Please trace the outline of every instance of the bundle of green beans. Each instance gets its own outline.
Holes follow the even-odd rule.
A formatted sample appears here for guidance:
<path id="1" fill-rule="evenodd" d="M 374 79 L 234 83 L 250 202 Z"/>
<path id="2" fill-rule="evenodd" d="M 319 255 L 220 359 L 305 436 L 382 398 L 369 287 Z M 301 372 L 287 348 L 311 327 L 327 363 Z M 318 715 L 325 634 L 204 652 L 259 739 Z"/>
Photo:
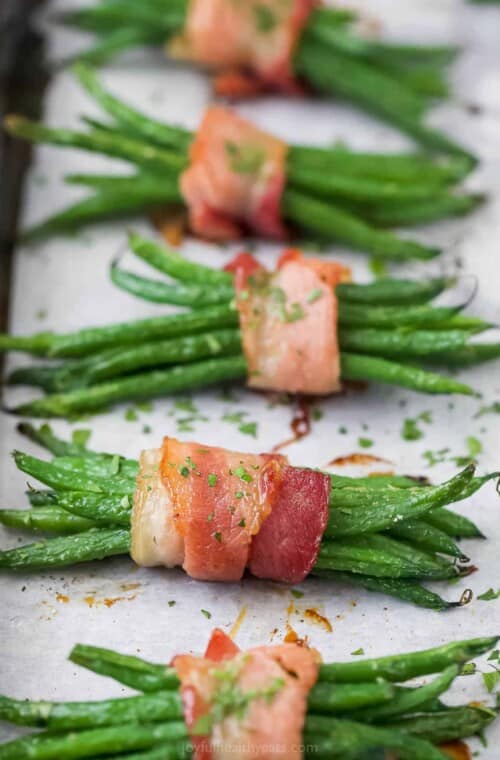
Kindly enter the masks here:
<path id="1" fill-rule="evenodd" d="M 313 574 L 328 581 L 346 582 L 399 598 L 430 609 L 443 610 L 458 606 L 470 600 L 469 592 L 458 602 L 448 602 L 422 585 L 424 581 L 451 580 L 468 574 L 474 570 L 453 539 L 482 537 L 480 531 L 470 520 L 447 509 L 446 505 L 468 498 L 489 481 L 500 476 L 498 472 L 476 478 L 473 464 L 439 486 L 423 485 L 405 477 L 351 478 L 331 474 L 330 516 Z M 29 490 L 30 510 L 0 510 L 0 522 L 11 527 L 59 534 L 56 538 L 0 552 L 0 570 L 25 572 L 65 566 L 128 553 L 130 544 L 130 524 L 138 465 L 136 461 L 113 455 L 93 452 L 76 440 L 66 442 L 56 437 L 47 424 L 38 429 L 22 423 L 20 431 L 49 450 L 55 457 L 49 462 L 18 452 L 14 453 L 15 463 L 20 470 L 44 484 L 52 490 Z"/>
<path id="2" fill-rule="evenodd" d="M 155 302 L 190 307 L 190 311 L 83 330 L 66 334 L 42 333 L 31 336 L 0 335 L 0 351 L 23 351 L 56 360 L 55 364 L 21 368 L 11 374 L 7 382 L 41 387 L 48 395 L 19 406 L 11 411 L 26 416 L 49 417 L 68 417 L 95 411 L 121 401 L 153 398 L 194 389 L 225 381 L 244 379 L 247 374 L 246 360 L 243 355 L 231 273 L 191 262 L 149 240 L 131 233 L 129 246 L 138 257 L 172 278 L 171 282 L 141 277 L 114 264 L 110 273 L 115 284 L 139 297 Z M 441 278 L 424 281 L 382 279 L 368 285 L 342 284 L 337 289 L 339 304 L 339 339 L 341 351 L 341 372 L 343 380 L 372 381 L 400 386 L 424 393 L 474 395 L 472 388 L 454 378 L 425 369 L 421 365 L 439 364 L 449 368 L 465 366 L 500 357 L 500 342 L 471 343 L 473 335 L 487 330 L 491 326 L 480 319 L 460 314 L 461 306 L 434 306 L 429 301 L 454 283 L 448 279 Z"/>
<path id="3" fill-rule="evenodd" d="M 426 148 L 465 156 L 472 161 L 471 156 L 442 133 L 424 124 L 429 106 L 449 95 L 445 71 L 458 52 L 457 47 L 402 44 L 363 38 L 355 29 L 357 15 L 344 9 L 318 8 L 312 14 L 294 54 L 294 65 L 297 76 L 314 92 L 353 103 L 405 132 Z M 95 63 L 102 63 L 128 48 L 145 45 L 161 46 L 182 31 L 185 25 L 188 0 L 144 0 L 139 6 L 129 0 L 101 0 L 96 5 L 67 13 L 60 17 L 64 23 L 94 34 L 98 37 L 97 44 L 80 57 L 84 60 Z M 267 32 L 257 24 L 255 33 L 261 35 Z"/>
<path id="4" fill-rule="evenodd" d="M 286 222 L 309 236 L 326 241 L 336 240 L 382 259 L 401 261 L 411 259 L 428 259 L 440 254 L 439 249 L 401 238 L 383 227 L 405 226 L 468 213 L 482 200 L 482 196 L 454 193 L 453 186 L 470 170 L 470 162 L 459 155 L 436 161 L 421 155 L 361 154 L 341 148 L 326 149 L 293 145 L 288 152 L 286 171 L 287 180 L 280 211 Z M 65 180 L 91 188 L 93 194 L 26 232 L 27 237 L 40 236 L 75 228 L 86 223 L 105 218 L 127 215 L 149 208 L 184 203 L 179 187 L 179 176 L 188 164 L 188 148 L 194 137 L 191 132 L 153 120 L 126 105 L 103 89 L 91 68 L 82 64 L 76 68 L 79 80 L 113 120 L 104 123 L 86 118 L 87 129 L 83 131 L 50 128 L 17 116 L 7 117 L 6 128 L 11 134 L 34 142 L 76 147 L 125 160 L 137 166 L 136 174 L 123 176 L 69 175 Z"/>
<path id="5" fill-rule="evenodd" d="M 393 750 L 401 760 L 445 760 L 450 756 L 439 745 L 465 739 L 484 732 L 497 716 L 497 708 L 479 703 L 450 707 L 440 699 L 469 661 L 491 650 L 499 640 L 496 636 L 450 643 L 434 649 L 380 658 L 321 664 L 317 682 L 310 692 L 303 734 L 306 758 L 366 760 L 385 757 L 385 750 Z M 0 696 L 0 719 L 19 726 L 44 730 L 0 745 L 0 760 L 73 760 L 77 758 L 122 757 L 131 760 L 182 760 L 192 754 L 184 719 L 178 679 L 173 668 L 98 647 L 76 644 L 69 657 L 72 662 L 142 693 L 136 696 L 92 702 L 22 701 Z M 435 678 L 419 686 L 406 684 L 412 679 L 435 674 Z"/>

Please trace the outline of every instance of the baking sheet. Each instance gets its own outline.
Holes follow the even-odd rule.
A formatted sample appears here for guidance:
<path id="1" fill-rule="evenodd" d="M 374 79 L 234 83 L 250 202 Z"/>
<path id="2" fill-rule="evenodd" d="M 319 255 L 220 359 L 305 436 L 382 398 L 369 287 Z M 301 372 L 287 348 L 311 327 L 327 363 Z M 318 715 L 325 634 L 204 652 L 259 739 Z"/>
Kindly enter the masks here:
<path id="1" fill-rule="evenodd" d="M 466 608 L 441 615 L 347 586 L 308 581 L 300 586 L 306 596 L 296 600 L 286 588 L 256 580 L 225 586 L 195 583 L 180 572 L 138 569 L 126 558 L 30 576 L 0 576 L 0 691 L 19 698 L 80 699 L 119 695 L 126 690 L 64 661 L 75 642 L 112 647 L 163 662 L 179 651 L 200 650 L 215 624 L 229 631 L 240 615 L 239 644 L 246 646 L 280 639 L 290 623 L 299 634 L 306 634 L 327 660 L 345 658 L 362 646 L 367 657 L 431 646 L 453 639 L 494 633 L 500 631 L 500 602 L 475 601 Z M 423 239 L 446 247 L 446 255 L 438 261 L 397 270 L 420 275 L 461 270 L 476 274 L 480 289 L 470 312 L 500 323 L 500 10 L 466 6 L 457 0 L 362 0 L 355 5 L 384 19 L 388 35 L 420 40 L 452 40 L 464 44 L 467 49 L 453 69 L 454 101 L 433 113 L 433 120 L 480 155 L 483 163 L 468 184 L 488 191 L 492 200 L 469 219 L 435 225 L 419 232 Z M 480 472 L 500 469 L 499 416 L 475 417 L 480 407 L 500 399 L 500 366 L 498 362 L 460 374 L 484 394 L 484 399 L 427 397 L 391 388 L 373 387 L 366 393 L 351 394 L 320 403 L 322 419 L 314 423 L 313 434 L 285 450 L 294 464 L 323 466 L 334 457 L 358 451 L 360 436 L 374 440 L 370 453 L 387 458 L 396 471 L 442 480 L 457 471 L 450 459 L 430 468 L 423 453 L 450 447 L 449 457 L 466 454 L 466 436 L 476 436 L 484 446 L 479 458 Z M 107 278 L 109 262 L 125 245 L 125 224 L 109 224 L 88 228 L 77 235 L 18 249 L 15 255 L 11 315 L 11 331 L 63 330 L 162 313 L 165 308 L 143 303 L 112 287 Z M 294 102 L 274 99 L 242 106 L 240 111 L 286 139 L 323 145 L 340 138 L 357 148 L 388 150 L 408 147 L 404 137 L 353 109 L 327 103 Z M 163 64 L 158 54 L 141 52 L 128 56 L 103 74 L 106 83 L 117 93 L 157 117 L 195 127 L 210 96 L 207 80 L 199 73 Z M 270 407 L 265 398 L 236 389 L 234 401 L 222 400 L 220 390 L 197 394 L 193 399 L 202 416 L 189 436 L 206 443 L 256 451 L 266 450 L 290 436 L 291 408 L 283 406 Z M 119 173 L 124 165 L 79 152 L 39 147 L 25 193 L 24 223 L 31 223 L 71 201 L 81 191 L 61 185 L 60 178 L 65 171 L 97 171 L 113 164 Z M 136 457 L 141 448 L 156 446 L 164 434 L 177 434 L 177 419 L 184 416 L 169 399 L 156 401 L 152 412 L 138 411 L 137 421 L 125 421 L 126 405 L 75 426 L 93 427 L 92 446 Z M 479 572 L 455 585 L 435 585 L 445 597 L 457 599 L 467 586 L 477 593 L 500 588 L 500 503 L 492 483 L 456 509 L 474 518 L 490 540 L 466 542 L 463 549 L 480 565 Z M 0 416 L 0 506 L 24 507 L 25 476 L 16 471 L 8 454 L 15 448 L 41 453 L 16 433 L 16 418 Z M 46 120 L 52 124 L 77 125 L 81 113 L 98 113 L 66 71 L 55 75 L 46 97 Z M 85 39 L 79 35 L 49 27 L 49 45 L 54 56 L 73 52 Z M 227 259 L 228 251 L 187 241 L 185 254 L 218 267 Z M 423 424 L 424 438 L 411 443 L 401 438 L 403 419 L 431 411 L 433 423 Z M 454 691 L 456 698 L 488 696 L 480 678 L 462 678 Z M 356 280 L 369 279 L 367 259 L 333 247 L 334 255 L 353 266 Z M 258 422 L 258 438 L 246 436 L 222 416 L 246 411 L 245 420 Z M 489 747 L 479 749 L 482 760 L 499 758 L 500 724 L 489 732 Z M 332 633 L 303 619 L 304 608 L 315 607 L 332 623 Z M 15 389 L 5 393 L 4 402 L 10 407 L 33 392 Z M 18 545 L 20 535 L 0 528 L 1 547 Z M 269 262 L 279 249 L 261 244 L 256 252 Z M 7 361 L 7 370 L 32 361 L 19 355 Z M 139 219 L 126 225 L 149 234 L 151 229 Z M 57 421 L 55 431 L 66 434 L 76 427 Z M 16 734 L 11 728 L 0 726 L 2 739 Z M 69 0 L 51 6 L 60 9 L 73 7 Z"/>

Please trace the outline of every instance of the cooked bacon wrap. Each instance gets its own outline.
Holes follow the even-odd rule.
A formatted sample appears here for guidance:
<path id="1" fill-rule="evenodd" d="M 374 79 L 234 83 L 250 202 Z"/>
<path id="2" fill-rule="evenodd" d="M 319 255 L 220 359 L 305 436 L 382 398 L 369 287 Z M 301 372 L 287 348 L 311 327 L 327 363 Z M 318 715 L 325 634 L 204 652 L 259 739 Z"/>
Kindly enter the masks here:
<path id="1" fill-rule="evenodd" d="M 193 744 L 195 760 L 270 760 L 275 757 L 287 760 L 301 760 L 302 733 L 306 714 L 308 694 L 318 679 L 319 658 L 316 651 L 296 644 L 258 647 L 242 652 L 223 631 L 215 629 L 203 658 L 184 654 L 176 657 L 172 663 L 180 680 L 185 720 Z M 232 711 L 227 699 L 223 701 L 220 696 L 232 689 L 240 698 L 241 710 Z"/>
<path id="2" fill-rule="evenodd" d="M 142 452 L 132 520 L 132 557 L 140 565 L 181 566 L 192 578 L 210 581 L 240 581 L 247 567 L 257 577 L 288 583 L 298 583 L 308 575 L 315 563 L 329 515 L 330 478 L 313 470 L 291 467 L 285 457 L 275 454 L 246 454 L 165 438 L 162 449 Z"/>
<path id="3" fill-rule="evenodd" d="M 350 270 L 338 263 L 306 258 L 298 251 L 291 249 L 282 254 L 276 272 L 270 273 L 248 254 L 239 255 L 228 268 L 234 272 L 243 348 L 248 364 L 248 386 L 255 388 L 310 395 L 324 395 L 341 390 L 340 353 L 337 334 L 338 306 L 335 289 L 339 283 L 350 279 Z"/>
<path id="4" fill-rule="evenodd" d="M 198 236 L 215 241 L 225 241 L 239 239 L 248 230 L 269 238 L 286 239 L 286 230 L 281 218 L 281 199 L 286 183 L 286 159 L 288 148 L 284 142 L 258 129 L 254 125 L 228 110 L 220 107 L 211 107 L 206 112 L 195 139 L 190 148 L 190 165 L 181 175 L 180 186 L 183 197 L 188 208 L 191 228 Z"/>
<path id="5" fill-rule="evenodd" d="M 221 71 L 215 82 L 216 93 L 231 97 L 244 97 L 254 95 L 266 90 L 275 90 L 292 93 L 302 90 L 294 74 L 293 57 L 296 46 L 312 12 L 320 4 L 315 0 L 247 0 L 240 2 L 233 0 L 190 0 L 186 24 L 182 34 L 174 38 L 168 45 L 168 54 L 175 59 L 186 60 Z"/>

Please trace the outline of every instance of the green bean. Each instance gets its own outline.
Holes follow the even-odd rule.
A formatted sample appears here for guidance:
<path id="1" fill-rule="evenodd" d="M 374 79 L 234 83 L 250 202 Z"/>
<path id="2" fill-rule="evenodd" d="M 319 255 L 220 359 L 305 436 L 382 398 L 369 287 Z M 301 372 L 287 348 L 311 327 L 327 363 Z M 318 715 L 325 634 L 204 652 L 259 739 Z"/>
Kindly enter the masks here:
<path id="1" fill-rule="evenodd" d="M 398 359 L 405 359 L 426 358 L 431 355 L 440 356 L 445 351 L 453 351 L 460 349 L 466 345 L 468 338 L 467 332 L 463 330 L 422 330 L 388 329 L 358 328 L 344 327 L 339 332 L 339 342 L 342 350 L 359 354 L 371 354 L 377 356 Z M 407 310 L 411 312 L 410 305 Z"/>
<path id="2" fill-rule="evenodd" d="M 420 607 L 437 611 L 443 611 L 460 605 L 460 602 L 447 602 L 437 594 L 422 586 L 417 581 L 388 578 L 381 578 L 355 573 L 346 573 L 314 567 L 311 573 L 315 576 L 335 582 L 359 586 L 369 591 L 376 592 L 409 602 Z"/>
<path id="3" fill-rule="evenodd" d="M 34 543 L 26 546 L 0 552 L 0 569 L 24 572 L 48 568 L 63 567 L 76 564 L 80 562 L 87 562 L 121 554 L 128 554 L 130 543 L 130 531 L 121 529 L 98 529 L 67 537 L 55 538 L 47 542 Z"/>
<path id="4" fill-rule="evenodd" d="M 434 508 L 443 506 L 460 498 L 464 490 L 473 478 L 475 469 L 473 465 L 469 465 L 454 477 L 442 484 L 434 487 L 397 490 L 389 489 L 372 493 L 370 504 L 361 509 L 355 489 L 351 499 L 348 487 L 332 493 L 330 515 L 324 538 L 335 538 L 385 530 L 401 522 L 407 518 L 414 518 Z"/>
<path id="5" fill-rule="evenodd" d="M 401 280 L 389 278 L 383 278 L 367 284 L 342 283 L 337 286 L 336 293 L 340 303 L 348 302 L 373 306 L 395 306 L 400 305 L 405 306 L 426 303 L 441 293 L 447 288 L 453 286 L 456 281 L 452 278 L 438 278 L 430 280 Z"/>
<path id="6" fill-rule="evenodd" d="M 392 685 L 382 680 L 376 683 L 356 684 L 340 684 L 333 688 L 328 683 L 316 683 L 309 693 L 308 700 L 308 713 L 333 713 L 352 710 L 363 707 L 383 704 L 391 701 L 394 697 L 395 691 Z M 2 714 L 0 701 L 0 718 Z"/>
<path id="7" fill-rule="evenodd" d="M 89 64 L 102 65 L 119 53 L 123 52 L 131 48 L 144 45 L 158 44 L 158 32 L 146 31 L 142 28 L 127 28 L 117 29 L 108 34 L 89 49 L 70 58 L 67 62 L 70 63 L 77 57 L 79 61 L 83 61 Z"/>
<path id="8" fill-rule="evenodd" d="M 52 490 L 38 490 L 30 489 L 25 492 L 31 506 L 35 508 L 56 505 L 58 493 Z"/>
<path id="9" fill-rule="evenodd" d="M 342 198 L 362 203 L 371 203 L 376 205 L 389 203 L 391 207 L 400 204 L 416 203 L 428 200 L 430 196 L 436 193 L 436 188 L 431 184 L 397 184 L 392 181 L 388 181 L 355 177 L 347 175 L 326 173 L 320 169 L 302 168 L 289 161 L 288 165 L 287 178 L 289 186 L 322 198 L 329 199 Z"/>
<path id="10" fill-rule="evenodd" d="M 426 112 L 426 100 L 415 94 L 405 85 L 379 69 L 361 60 L 346 54 L 337 47 L 333 48 L 322 39 L 323 34 L 343 35 L 342 31 L 321 30 L 320 24 L 307 27 L 296 52 L 294 62 L 297 72 L 308 80 L 314 87 L 323 90 L 335 88 L 337 95 L 353 99 L 376 113 L 392 120 L 395 111 L 399 110 L 417 120 Z M 338 76 L 341 66 L 344 72 L 342 79 Z"/>
<path id="11" fill-rule="evenodd" d="M 68 534 L 70 535 L 83 532 L 95 527 L 94 521 L 73 515 L 55 506 L 46 506 L 31 510 L 0 510 L 0 523 L 13 528 L 29 529 L 35 531 L 44 531 L 64 535 Z"/>
<path id="12" fill-rule="evenodd" d="M 52 460 L 52 464 L 59 469 L 65 470 L 77 476 L 81 475 L 90 478 L 104 479 L 108 480 L 112 479 L 114 484 L 125 487 L 134 485 L 138 474 L 138 464 L 136 460 L 131 460 L 117 455 L 93 453 L 91 456 L 86 453 L 82 455 L 57 456 Z"/>
<path id="13" fill-rule="evenodd" d="M 145 116 L 136 109 L 132 108 L 113 96 L 104 89 L 90 66 L 80 65 L 75 66 L 74 70 L 79 81 L 88 93 L 96 100 L 99 105 L 121 125 L 139 137 L 160 146 L 177 150 L 183 153 L 187 150 L 193 138 L 192 133 L 180 127 L 173 127 Z M 166 17 L 163 10 L 160 17 Z"/>
<path id="14" fill-rule="evenodd" d="M 339 311 L 339 323 L 342 327 L 351 328 L 357 327 L 362 328 L 369 324 L 371 328 L 405 327 L 421 325 L 429 326 L 433 324 L 438 325 L 456 315 L 463 305 L 448 307 L 436 307 L 427 305 L 401 306 L 381 306 L 350 303 L 344 303 Z"/>
<path id="15" fill-rule="evenodd" d="M 20 422 L 17 427 L 17 431 L 28 439 L 46 449 L 56 456 L 95 456 L 96 454 L 78 441 L 78 435 L 69 442 L 57 437 L 54 433 L 50 425 L 44 424 L 37 428 L 29 423 L 25 422 Z"/>
<path id="16" fill-rule="evenodd" d="M 331 480 L 332 486 L 335 489 L 353 486 L 360 488 L 367 488 L 371 490 L 386 489 L 388 485 L 397 488 L 402 488 L 427 487 L 428 483 L 419 481 L 418 479 L 404 476 L 379 474 L 356 478 L 328 473 Z"/>
<path id="17" fill-rule="evenodd" d="M 196 310 L 191 313 L 169 315 L 84 329 L 66 334 L 42 333 L 32 336 L 18 336 L 0 335 L 0 351 L 17 350 L 41 354 L 54 358 L 69 358 L 85 356 L 101 350 L 127 344 L 136 345 L 138 341 L 153 340 L 159 338 L 165 339 L 206 331 L 220 327 L 227 327 L 239 324 L 237 311 L 225 305 Z"/>
<path id="18" fill-rule="evenodd" d="M 163 172 L 172 173 L 176 177 L 185 167 L 187 163 L 187 158 L 177 153 L 149 145 L 127 136 L 122 136 L 118 139 L 111 133 L 95 130 L 85 133 L 67 129 L 53 129 L 19 116 L 10 116 L 5 119 L 5 128 L 9 134 L 32 142 L 79 148 L 84 150 L 91 151 L 126 160 L 142 165 L 148 165 L 157 172 L 160 168 Z"/>
<path id="19" fill-rule="evenodd" d="M 419 63 L 442 65 L 450 63 L 454 60 L 460 49 L 455 46 L 445 45 L 433 46 L 400 44 L 359 37 L 345 31 L 337 26 L 326 23 L 327 14 L 323 8 L 314 13 L 309 26 L 314 32 L 317 37 L 347 52 L 379 61 L 385 58 L 392 63 L 398 63 L 404 66 Z"/>
<path id="20" fill-rule="evenodd" d="M 365 751 L 382 747 L 389 750 L 397 750 L 401 760 L 446 760 L 446 756 L 437 748 L 425 740 L 404 734 L 396 729 L 375 727 L 339 719 L 324 718 L 320 716 L 307 716 L 304 728 L 304 745 L 311 748 L 309 756 L 320 758 L 333 758 L 358 757 Z"/>
<path id="21" fill-rule="evenodd" d="M 91 386 L 103 381 L 140 370 L 171 365 L 180 365 L 213 357 L 221 357 L 241 353 L 241 339 L 239 330 L 233 329 L 225 330 L 216 330 L 202 334 L 189 335 L 184 337 L 143 343 L 137 346 L 122 346 L 97 353 L 89 357 L 60 368 L 53 378 L 52 387 L 53 391 L 63 391 Z"/>
<path id="22" fill-rule="evenodd" d="M 466 346 L 458 350 L 451 352 L 444 352 L 439 359 L 440 364 L 452 367 L 463 367 L 472 366 L 487 361 L 500 358 L 500 343 L 487 343 L 485 342 Z M 433 361 L 431 356 L 428 361 Z M 438 361 L 437 356 L 435 361 Z"/>
<path id="23" fill-rule="evenodd" d="M 307 196 L 292 188 L 287 187 L 282 198 L 282 212 L 290 221 L 311 232 L 329 240 L 336 240 L 372 254 L 382 259 L 401 261 L 415 259 L 427 260 L 435 257 L 440 253 L 439 249 L 427 247 L 413 241 L 405 240 L 385 231 L 381 231 L 369 226 L 361 219 L 338 207 Z"/>
<path id="24" fill-rule="evenodd" d="M 21 385 L 41 388 L 47 393 L 53 392 L 56 388 L 55 381 L 58 373 L 63 365 L 55 366 L 36 366 L 20 367 L 8 374 L 6 381 L 8 385 L 13 386 Z"/>
<path id="25" fill-rule="evenodd" d="M 290 147 L 288 160 L 298 167 L 325 170 L 335 173 L 403 183 L 431 183 L 437 185 L 450 184 L 458 181 L 466 176 L 470 170 L 470 162 L 459 156 L 447 156 L 432 162 L 426 154 L 390 154 L 354 152 L 341 145 L 329 149 L 321 147 L 294 145 Z"/>
<path id="26" fill-rule="evenodd" d="M 48 734 L 40 734 L 15 740 L 0 746 L 0 760 L 49 760 L 56 757 L 61 760 L 76 760 L 80 758 L 95 758 L 100 755 L 145 749 L 164 743 L 168 744 L 188 737 L 184 721 L 161 724 L 126 724 L 119 726 L 82 731 L 60 736 Z"/>
<path id="27" fill-rule="evenodd" d="M 86 472 L 84 468 L 69 468 L 57 463 L 57 459 L 52 462 L 41 460 L 16 450 L 13 454 L 16 465 L 20 470 L 52 488 L 64 491 L 85 491 L 96 494 L 119 494 L 123 496 L 128 496 L 133 483 L 130 478 L 115 474 L 97 476 L 92 472 Z"/>
<path id="28" fill-rule="evenodd" d="M 209 289 L 198 286 L 185 286 L 179 283 L 174 284 L 142 277 L 121 268 L 115 261 L 110 268 L 110 277 L 112 282 L 121 289 L 137 297 L 150 302 L 188 306 L 195 308 L 228 302 L 234 297 L 234 289 L 223 286 L 218 288 L 213 287 Z"/>
<path id="29" fill-rule="evenodd" d="M 52 732 L 73 731 L 131 723 L 152 723 L 183 719 L 183 713 L 181 699 L 177 691 L 160 691 L 151 695 L 138 696 L 95 702 L 65 702 L 61 703 L 45 702 L 19 701 L 0 696 L 0 719 L 18 725 L 45 728 Z"/>
<path id="30" fill-rule="evenodd" d="M 129 400 L 151 399 L 169 394 L 184 392 L 211 384 L 237 379 L 247 374 L 246 360 L 241 356 L 207 360 L 173 368 L 143 373 L 94 386 L 90 388 L 53 395 L 21 405 L 12 411 L 21 415 L 39 417 L 65 417 L 97 410 L 113 403 Z"/>
<path id="31" fill-rule="evenodd" d="M 116 190 L 101 191 L 29 228 L 22 233 L 22 239 L 26 241 L 37 239 L 55 233 L 62 233 L 66 231 L 75 229 L 83 224 L 97 222 L 101 220 L 120 217 L 131 212 L 135 212 L 150 208 L 160 203 L 165 204 L 179 201 L 179 194 L 177 180 L 165 178 L 163 186 L 159 189 L 148 182 L 137 181 L 120 178 L 114 182 Z"/>
<path id="32" fill-rule="evenodd" d="M 423 738 L 435 743 L 440 743 L 469 737 L 481 733 L 496 716 L 494 712 L 485 708 L 465 707 L 449 708 L 441 713 L 435 713 L 427 715 L 407 716 L 400 716 L 396 724 L 390 727 L 415 736 Z"/>
<path id="33" fill-rule="evenodd" d="M 401 690 L 395 698 L 386 704 L 382 704 L 366 708 L 357 712 L 352 716 L 354 720 L 373 722 L 386 722 L 397 716 L 419 712 L 421 705 L 439 696 L 449 689 L 455 679 L 460 673 L 461 667 L 456 664 L 453 664 L 444 669 L 434 680 L 418 688 Z"/>
<path id="34" fill-rule="evenodd" d="M 181 281 L 198 284 L 204 287 L 211 286 L 224 286 L 231 289 L 234 295 L 233 284 L 233 278 L 231 274 L 223 270 L 216 269 L 202 264 L 189 261 L 177 252 L 158 244 L 154 241 L 143 237 L 131 232 L 128 239 L 130 248 L 134 254 L 159 271 Z"/>
<path id="35" fill-rule="evenodd" d="M 472 388 L 451 378 L 446 377 L 420 369 L 414 366 L 402 364 L 376 357 L 347 353 L 341 353 L 341 373 L 344 380 L 374 381 L 408 388 L 417 391 L 434 394 L 450 394 L 454 393 L 471 396 L 476 395 Z"/>
<path id="36" fill-rule="evenodd" d="M 457 576 L 460 572 L 452 563 L 381 535 L 367 535 L 342 541 L 322 541 L 315 567 L 372 576 L 380 578 L 403 578 L 444 580 Z"/>
<path id="37" fill-rule="evenodd" d="M 398 85 L 397 80 L 377 70 L 369 64 L 353 58 L 326 46 L 307 30 L 303 35 L 294 60 L 297 73 L 305 78 L 313 87 L 327 94 L 336 94 L 358 103 L 406 132 L 429 149 L 464 157 L 473 165 L 475 161 L 474 157 L 440 132 L 424 125 L 421 120 L 426 107 L 425 100 L 415 95 L 404 86 Z"/>
<path id="38" fill-rule="evenodd" d="M 435 552 L 459 558 L 463 561 L 467 561 L 467 558 L 451 538 L 444 532 L 437 529 L 423 520 L 411 519 L 407 519 L 395 525 L 389 531 L 389 535 L 395 538 L 409 541 L 427 551 Z"/>
<path id="39" fill-rule="evenodd" d="M 78 644 L 72 650 L 69 658 L 72 662 L 88 669 L 97 674 L 110 677 L 131 688 L 148 693 L 179 688 L 179 682 L 175 670 L 168 668 L 163 665 L 151 663 L 135 656 L 121 654 L 112 650 L 91 646 Z"/>
<path id="40" fill-rule="evenodd" d="M 487 199 L 482 193 L 468 194 L 437 193 L 431 198 L 412 203 L 405 203 L 389 205 L 373 205 L 369 207 L 360 208 L 358 212 L 362 212 L 368 221 L 377 227 L 414 226 L 420 224 L 426 224 L 453 216 L 462 216 L 470 213 Z"/>
<path id="41" fill-rule="evenodd" d="M 435 528 L 457 538 L 484 538 L 484 536 L 473 522 L 463 516 L 443 508 L 437 508 L 427 513 L 422 519 Z"/>
<path id="42" fill-rule="evenodd" d="M 94 494 L 74 492 L 57 493 L 56 504 L 68 513 L 89 519 L 100 525 L 110 525 L 130 527 L 132 500 L 130 496 L 118 496 L 111 494 Z"/>
<path id="43" fill-rule="evenodd" d="M 412 653 L 372 659 L 359 659 L 345 663 L 324 664 L 320 665 L 320 677 L 322 681 L 328 681 L 338 683 L 361 683 L 375 681 L 380 678 L 392 682 L 404 682 L 418 677 L 440 672 L 454 664 L 462 665 L 492 649 L 498 641 L 498 637 L 494 636 L 454 642 L 430 649 Z"/>

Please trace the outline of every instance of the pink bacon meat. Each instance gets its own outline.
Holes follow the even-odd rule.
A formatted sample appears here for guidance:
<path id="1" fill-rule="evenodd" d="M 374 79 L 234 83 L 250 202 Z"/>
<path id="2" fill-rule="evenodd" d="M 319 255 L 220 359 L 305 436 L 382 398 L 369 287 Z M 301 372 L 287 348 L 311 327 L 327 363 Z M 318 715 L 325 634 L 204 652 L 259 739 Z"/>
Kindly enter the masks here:
<path id="1" fill-rule="evenodd" d="M 308 693 L 317 680 L 319 659 L 316 651 L 294 644 L 260 647 L 241 652 L 221 630 L 215 630 L 203 658 L 186 655 L 175 657 L 172 663 L 180 679 L 185 718 L 195 751 L 194 760 L 267 760 L 273 758 L 288 760 L 300 760 L 303 728 L 306 714 Z M 229 682 L 243 697 L 248 696 L 244 709 L 232 714 L 230 707 L 216 711 L 219 691 Z"/>
<path id="2" fill-rule="evenodd" d="M 234 271 L 243 347 L 248 363 L 248 386 L 255 388 L 313 395 L 326 395 L 340 390 L 340 353 L 337 334 L 338 306 L 335 290 L 336 285 L 350 278 L 350 270 L 337 263 L 304 258 L 299 251 L 288 250 L 281 258 L 276 272 L 271 273 L 256 263 L 252 265 L 248 256 L 236 260 L 230 268 Z"/>
<path id="3" fill-rule="evenodd" d="M 212 107 L 207 110 L 195 139 L 190 148 L 190 167 L 181 174 L 180 186 L 183 197 L 189 210 L 190 226 L 197 235 L 215 241 L 223 241 L 239 239 L 247 229 L 269 238 L 283 239 L 287 236 L 280 213 L 281 199 L 286 183 L 286 158 L 288 147 L 284 142 L 258 129 L 254 125 L 228 110 L 218 107 Z"/>
<path id="4" fill-rule="evenodd" d="M 216 93 L 232 97 L 252 96 L 266 90 L 275 90 L 291 93 L 301 91 L 293 71 L 293 56 L 296 46 L 312 12 L 320 4 L 315 0 L 246 0 L 240 3 L 233 0 L 190 0 L 184 32 L 168 43 L 168 53 L 174 58 L 194 62 L 222 72 L 216 79 Z"/>

